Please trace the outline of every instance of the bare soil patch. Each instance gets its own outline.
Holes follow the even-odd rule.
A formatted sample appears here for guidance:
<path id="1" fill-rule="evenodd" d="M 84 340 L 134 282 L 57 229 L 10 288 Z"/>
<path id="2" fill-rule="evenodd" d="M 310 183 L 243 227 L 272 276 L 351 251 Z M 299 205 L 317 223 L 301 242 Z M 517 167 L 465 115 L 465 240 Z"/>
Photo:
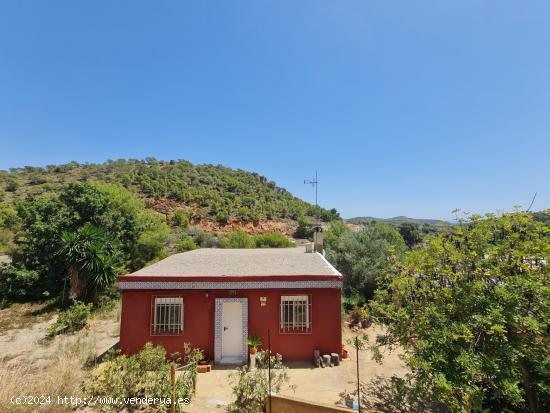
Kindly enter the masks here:
<path id="1" fill-rule="evenodd" d="M 281 394 L 331 405 L 344 405 L 342 394 L 351 393 L 356 387 L 356 356 L 350 345 L 345 346 L 350 350 L 350 358 L 341 362 L 339 367 L 314 368 L 313 363 L 285 363 L 289 368 L 290 382 L 282 389 Z M 228 376 L 232 369 L 217 367 L 211 373 L 199 374 L 197 382 L 197 392 L 187 411 L 197 413 L 221 411 L 225 411 L 225 406 L 233 400 L 231 385 Z M 361 382 L 368 382 L 394 376 L 403 377 L 408 370 L 399 357 L 400 352 L 385 352 L 382 364 L 377 363 L 371 359 L 370 352 L 366 350 L 359 353 L 359 363 Z M 371 341 L 384 330 L 379 326 L 373 326 L 365 330 L 360 330 L 361 334 L 368 333 Z M 343 337 L 344 341 L 353 337 L 357 333 L 344 326 L 343 331 Z M 295 386 L 294 392 L 289 386 Z"/>

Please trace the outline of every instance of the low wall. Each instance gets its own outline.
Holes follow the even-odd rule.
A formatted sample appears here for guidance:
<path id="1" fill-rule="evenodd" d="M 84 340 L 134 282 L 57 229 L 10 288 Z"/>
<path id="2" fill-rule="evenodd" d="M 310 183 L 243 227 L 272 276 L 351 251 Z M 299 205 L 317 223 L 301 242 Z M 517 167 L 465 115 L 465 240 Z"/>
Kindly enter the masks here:
<path id="1" fill-rule="evenodd" d="M 356 413 L 356 410 L 346 408 L 331 406 L 315 402 L 308 401 L 291 397 L 279 395 L 273 395 L 271 398 L 271 402 L 272 412 L 269 410 L 269 398 L 266 399 L 266 412 L 270 413 L 343 413 Z"/>

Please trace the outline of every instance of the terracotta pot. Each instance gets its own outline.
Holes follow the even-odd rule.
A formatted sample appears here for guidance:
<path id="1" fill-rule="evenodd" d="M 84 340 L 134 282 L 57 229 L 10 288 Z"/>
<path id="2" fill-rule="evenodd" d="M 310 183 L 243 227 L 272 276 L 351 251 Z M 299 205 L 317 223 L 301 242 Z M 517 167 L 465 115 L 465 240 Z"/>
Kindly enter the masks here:
<path id="1" fill-rule="evenodd" d="M 348 350 L 346 349 L 342 349 L 342 357 L 343 359 L 347 359 L 348 357 Z"/>
<path id="2" fill-rule="evenodd" d="M 253 347 L 249 347 L 249 354 L 252 355 L 257 353 L 257 349 Z"/>

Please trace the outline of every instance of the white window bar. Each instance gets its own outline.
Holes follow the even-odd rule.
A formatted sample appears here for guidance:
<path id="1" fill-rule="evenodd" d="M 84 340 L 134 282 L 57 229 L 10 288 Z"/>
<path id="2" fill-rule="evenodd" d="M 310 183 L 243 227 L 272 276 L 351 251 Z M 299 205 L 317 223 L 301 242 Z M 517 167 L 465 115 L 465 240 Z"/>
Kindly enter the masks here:
<path id="1" fill-rule="evenodd" d="M 183 331 L 183 316 L 184 306 L 182 297 L 155 297 L 153 304 L 153 316 L 151 332 L 153 334 L 181 334 Z"/>
<path id="2" fill-rule="evenodd" d="M 281 296 L 280 321 L 280 332 L 294 332 L 305 333 L 310 332 L 310 309 L 309 296 L 305 295 L 297 295 L 293 296 Z"/>

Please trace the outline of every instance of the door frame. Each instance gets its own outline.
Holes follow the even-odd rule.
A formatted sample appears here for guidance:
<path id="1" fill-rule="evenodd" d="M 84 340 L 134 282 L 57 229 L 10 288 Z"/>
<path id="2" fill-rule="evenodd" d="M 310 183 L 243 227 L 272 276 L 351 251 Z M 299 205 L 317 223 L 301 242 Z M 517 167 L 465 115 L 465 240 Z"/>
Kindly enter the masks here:
<path id="1" fill-rule="evenodd" d="M 242 363 L 246 363 L 248 358 L 248 349 L 247 345 L 248 333 L 248 298 L 215 298 L 215 324 L 214 329 L 215 333 L 214 342 L 214 359 L 215 363 L 221 363 L 222 357 L 222 313 L 223 303 L 236 302 L 241 303 L 242 336 Z"/>

